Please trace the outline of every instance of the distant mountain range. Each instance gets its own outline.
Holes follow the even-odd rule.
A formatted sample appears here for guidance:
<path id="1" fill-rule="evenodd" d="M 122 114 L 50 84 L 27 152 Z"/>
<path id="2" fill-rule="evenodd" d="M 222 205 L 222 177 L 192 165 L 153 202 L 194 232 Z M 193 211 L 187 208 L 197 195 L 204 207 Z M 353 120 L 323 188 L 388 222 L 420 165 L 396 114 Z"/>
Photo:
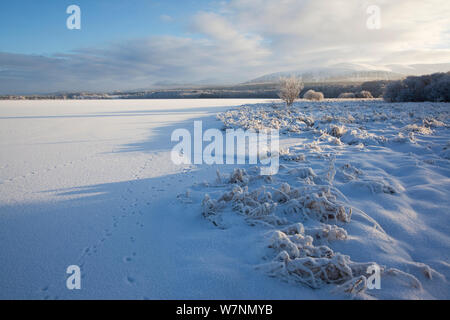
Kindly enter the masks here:
<path id="1" fill-rule="evenodd" d="M 403 78 L 409 75 L 419 75 L 450 71 L 450 63 L 440 64 L 389 65 L 382 67 L 364 64 L 345 63 L 324 67 L 288 72 L 271 73 L 244 83 L 232 84 L 212 84 L 220 81 L 209 79 L 200 82 L 192 83 L 160 82 L 153 85 L 153 88 L 147 88 L 131 90 L 121 90 L 109 92 L 58 92 L 50 94 L 6 95 L 0 95 L 0 100 L 7 99 L 162 99 L 201 98 L 258 98 L 277 99 L 279 90 L 278 83 L 280 77 L 293 76 L 301 78 L 305 84 L 305 89 L 313 89 L 323 92 L 326 97 L 336 97 L 343 92 L 361 92 L 363 82 L 377 80 L 395 80 Z M 371 93 L 377 97 L 381 95 L 380 88 Z"/>
<path id="2" fill-rule="evenodd" d="M 294 76 L 300 78 L 305 82 L 309 83 L 320 82 L 360 82 L 376 80 L 397 80 L 410 75 L 420 75 L 438 72 L 445 72 L 450 71 L 450 63 L 436 64 L 427 64 L 399 65 L 393 64 L 380 67 L 366 64 L 342 63 L 325 67 L 306 69 L 296 71 L 280 72 L 264 75 L 255 79 L 246 82 L 247 84 L 266 83 L 273 83 L 278 81 L 280 77 L 285 77 Z"/>

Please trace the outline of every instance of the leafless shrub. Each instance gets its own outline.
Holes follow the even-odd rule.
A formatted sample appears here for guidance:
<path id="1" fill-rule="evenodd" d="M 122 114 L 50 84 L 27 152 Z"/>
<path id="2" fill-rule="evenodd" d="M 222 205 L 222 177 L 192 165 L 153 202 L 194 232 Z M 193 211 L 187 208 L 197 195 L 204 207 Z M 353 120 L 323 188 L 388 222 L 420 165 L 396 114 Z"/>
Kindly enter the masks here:
<path id="1" fill-rule="evenodd" d="M 279 96 L 282 100 L 286 102 L 287 106 L 291 106 L 296 99 L 298 98 L 300 93 L 303 88 L 303 84 L 300 79 L 293 77 L 289 77 L 291 78 L 281 78 L 280 81 L 280 89 Z"/>
<path id="2" fill-rule="evenodd" d="M 322 92 L 317 92 L 311 89 L 312 90 L 308 90 L 303 96 L 304 99 L 319 101 L 324 99 L 324 96 Z"/>

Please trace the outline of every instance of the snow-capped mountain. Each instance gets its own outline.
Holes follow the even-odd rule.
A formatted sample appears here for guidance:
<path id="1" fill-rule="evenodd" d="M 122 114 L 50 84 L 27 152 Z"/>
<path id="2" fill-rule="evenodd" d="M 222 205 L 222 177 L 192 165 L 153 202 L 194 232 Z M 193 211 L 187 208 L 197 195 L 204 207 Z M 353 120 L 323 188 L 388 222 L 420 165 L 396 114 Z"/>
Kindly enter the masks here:
<path id="1" fill-rule="evenodd" d="M 397 80 L 409 75 L 419 75 L 437 72 L 446 72 L 450 70 L 450 63 L 440 64 L 389 65 L 385 66 L 377 66 L 366 64 L 342 63 L 326 67 L 310 68 L 294 71 L 278 72 L 265 75 L 249 81 L 248 83 L 270 83 L 278 81 L 280 77 L 295 76 L 303 79 L 304 82 L 356 82 L 376 80 Z"/>

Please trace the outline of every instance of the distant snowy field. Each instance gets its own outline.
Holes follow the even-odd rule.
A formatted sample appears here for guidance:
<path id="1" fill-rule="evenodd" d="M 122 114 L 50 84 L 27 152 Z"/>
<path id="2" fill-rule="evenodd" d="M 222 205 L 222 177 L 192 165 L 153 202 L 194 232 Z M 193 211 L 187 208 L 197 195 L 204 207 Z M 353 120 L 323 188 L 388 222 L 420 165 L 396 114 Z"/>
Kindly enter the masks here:
<path id="1" fill-rule="evenodd" d="M 118 100 L 86 101 L 0 101 L 0 298 L 55 299 L 250 299 L 425 298 L 450 299 L 450 254 L 450 105 L 435 103 L 386 104 L 376 100 L 329 100 L 321 102 L 299 102 L 288 112 L 270 101 L 241 99 L 237 100 Z M 170 159 L 170 134 L 177 128 L 193 129 L 193 120 L 203 120 L 204 128 L 277 128 L 282 134 L 280 172 L 271 179 L 260 177 L 251 165 L 174 165 Z M 365 288 L 365 269 L 374 262 L 382 267 L 381 290 Z M 81 266 L 82 289 L 70 291 L 66 287 L 66 267 L 73 264 Z"/>

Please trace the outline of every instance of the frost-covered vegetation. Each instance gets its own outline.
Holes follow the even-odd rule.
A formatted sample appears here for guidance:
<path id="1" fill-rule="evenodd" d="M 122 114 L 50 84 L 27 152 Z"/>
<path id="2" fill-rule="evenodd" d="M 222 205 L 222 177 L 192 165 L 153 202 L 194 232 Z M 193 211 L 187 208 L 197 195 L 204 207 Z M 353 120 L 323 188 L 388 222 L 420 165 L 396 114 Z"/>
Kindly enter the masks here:
<path id="1" fill-rule="evenodd" d="M 396 219 L 409 207 L 408 179 L 402 180 L 406 173 L 397 168 L 407 158 L 418 166 L 434 165 L 441 172 L 450 172 L 449 157 L 450 145 L 439 137 L 450 137 L 450 110 L 445 103 L 388 104 L 380 101 L 352 100 L 351 101 L 298 102 L 289 108 L 271 105 L 247 105 L 217 115 L 226 128 L 241 128 L 259 131 L 274 128 L 292 142 L 281 150 L 280 172 L 274 176 L 260 176 L 258 167 L 237 168 L 229 174 L 218 172 L 216 181 L 208 185 L 210 189 L 202 201 L 202 215 L 217 227 L 230 230 L 242 221 L 263 231 L 258 233 L 265 244 L 258 270 L 293 284 L 298 284 L 317 289 L 330 286 L 334 292 L 357 298 L 421 296 L 423 282 L 438 281 L 432 284 L 447 283 L 444 276 L 432 267 L 405 254 L 403 249 L 396 244 L 401 236 L 391 231 L 411 227 L 414 222 L 402 221 L 407 225 L 391 227 L 387 220 Z M 375 265 L 380 267 L 384 288 L 396 288 L 389 291 L 368 290 L 368 268 Z M 385 218 L 393 204 L 396 208 L 392 217 Z M 444 207 L 435 211 L 435 215 L 447 215 Z"/>
<path id="2" fill-rule="evenodd" d="M 370 91 L 364 90 L 362 90 L 362 91 L 354 93 L 355 92 L 347 92 L 341 93 L 338 97 L 338 98 L 343 99 L 352 99 L 356 98 L 371 99 L 373 98 L 373 96 Z"/>
<path id="3" fill-rule="evenodd" d="M 300 79 L 298 79 L 294 77 L 289 77 L 291 78 L 281 78 L 280 81 L 280 88 L 279 97 L 284 101 L 285 101 L 287 106 L 291 106 L 296 99 L 298 99 L 300 93 L 303 88 L 303 84 Z"/>
<path id="4" fill-rule="evenodd" d="M 324 99 L 324 96 L 322 92 L 317 92 L 311 89 L 310 88 L 303 96 L 303 98 L 309 100 L 320 101 Z"/>
<path id="5" fill-rule="evenodd" d="M 427 101 L 446 102 L 450 102 L 450 72 L 445 73 L 437 73 L 429 75 L 407 77 L 406 79 L 392 82 L 387 85 L 384 95 L 384 100 L 390 102 L 416 102 Z"/>

